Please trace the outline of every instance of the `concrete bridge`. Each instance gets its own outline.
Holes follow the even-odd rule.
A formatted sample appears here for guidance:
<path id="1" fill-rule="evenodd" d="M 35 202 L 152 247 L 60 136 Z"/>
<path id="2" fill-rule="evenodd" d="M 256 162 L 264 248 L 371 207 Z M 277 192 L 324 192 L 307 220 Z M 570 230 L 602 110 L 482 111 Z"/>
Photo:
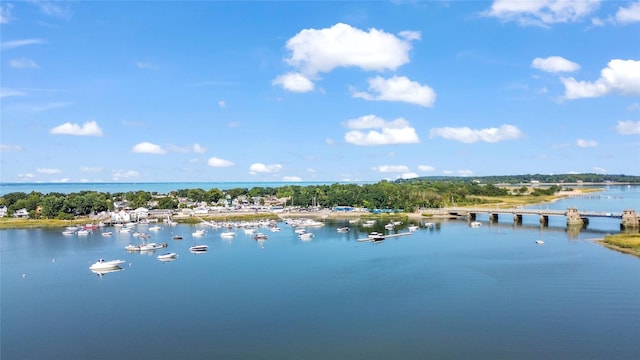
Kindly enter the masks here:
<path id="1" fill-rule="evenodd" d="M 498 221 L 499 214 L 509 214 L 513 216 L 514 223 L 521 224 L 524 215 L 530 215 L 539 216 L 541 225 L 547 226 L 549 221 L 549 216 L 566 216 L 568 226 L 581 226 L 589 223 L 589 218 L 594 217 L 614 218 L 621 219 L 620 225 L 622 229 L 635 229 L 640 228 L 640 214 L 633 210 L 625 210 L 622 212 L 610 212 L 580 211 L 575 208 L 569 208 L 565 210 L 534 209 L 512 208 L 506 208 L 504 209 L 496 208 L 456 207 L 443 208 L 442 210 L 453 216 L 465 216 L 472 221 L 476 220 L 476 215 L 480 213 L 488 213 L 490 221 L 494 222 Z"/>

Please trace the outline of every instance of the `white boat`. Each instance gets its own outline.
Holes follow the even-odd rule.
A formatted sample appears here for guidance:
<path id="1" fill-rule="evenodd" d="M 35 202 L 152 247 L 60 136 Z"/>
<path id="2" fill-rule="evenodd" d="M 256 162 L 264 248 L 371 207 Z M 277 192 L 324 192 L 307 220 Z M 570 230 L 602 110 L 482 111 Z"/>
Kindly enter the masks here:
<path id="1" fill-rule="evenodd" d="M 256 233 L 253 237 L 254 240 L 264 240 L 268 239 L 268 235 L 267 235 L 263 233 L 259 232 L 260 233 Z"/>
<path id="2" fill-rule="evenodd" d="M 536 244 L 540 245 L 544 244 L 544 241 L 542 240 L 536 240 Z"/>
<path id="3" fill-rule="evenodd" d="M 408 227 L 408 231 L 412 232 L 417 230 L 420 228 L 416 225 L 411 225 L 409 226 Z"/>
<path id="4" fill-rule="evenodd" d="M 167 253 L 159 255 L 157 257 L 158 260 L 163 261 L 175 260 L 177 258 L 177 254 L 174 252 L 169 252 L 171 253 Z"/>
<path id="5" fill-rule="evenodd" d="M 108 237 L 113 235 L 113 233 L 111 232 L 103 232 L 100 234 L 104 237 Z"/>
<path id="6" fill-rule="evenodd" d="M 188 249 L 192 252 L 204 252 L 208 250 L 208 246 L 206 245 L 195 245 L 193 246 L 192 246 Z"/>
<path id="7" fill-rule="evenodd" d="M 309 240 L 311 240 L 314 236 L 314 234 L 309 232 L 306 233 L 298 235 L 300 239 L 304 241 Z"/>
<path id="8" fill-rule="evenodd" d="M 199 229 L 201 230 L 197 230 L 193 232 L 192 231 L 192 236 L 195 237 L 203 237 L 205 234 L 205 230 Z"/>
<path id="9" fill-rule="evenodd" d="M 125 250 L 128 251 L 140 251 L 140 245 L 136 245 L 130 244 L 126 246 L 125 245 Z"/>
<path id="10" fill-rule="evenodd" d="M 472 227 L 479 227 L 483 224 L 481 222 L 475 221 L 473 222 L 471 222 L 470 225 Z"/>
<path id="11" fill-rule="evenodd" d="M 224 238 L 232 238 L 236 235 L 235 232 L 231 231 L 221 232 L 220 236 Z"/>
<path id="12" fill-rule="evenodd" d="M 350 231 L 350 228 L 345 226 L 343 227 L 339 227 L 337 228 L 337 232 L 341 233 L 345 233 Z"/>
<path id="13" fill-rule="evenodd" d="M 89 234 L 91 232 L 87 230 L 78 230 L 77 233 L 77 235 L 81 236 L 85 236 Z"/>
<path id="14" fill-rule="evenodd" d="M 161 230 L 161 227 L 157 225 L 151 227 L 149 227 L 148 230 L 151 231 L 157 231 Z"/>
<path id="15" fill-rule="evenodd" d="M 425 228 L 429 228 L 434 227 L 435 224 L 432 222 L 426 222 L 423 224 Z"/>
<path id="16" fill-rule="evenodd" d="M 61 233 L 66 236 L 73 235 L 75 234 L 75 231 L 73 230 L 66 230 Z"/>
<path id="17" fill-rule="evenodd" d="M 373 241 L 380 241 L 385 239 L 385 238 L 384 234 L 377 232 L 371 232 L 367 237 Z"/>
<path id="18" fill-rule="evenodd" d="M 274 227 L 270 227 L 270 231 L 273 232 L 277 232 L 281 231 L 281 228 L 280 228 L 276 226 L 272 226 Z"/>
<path id="19" fill-rule="evenodd" d="M 384 227 L 384 228 L 388 230 L 392 230 L 396 227 L 395 226 L 393 223 L 387 223 L 389 224 L 385 224 Z"/>
<path id="20" fill-rule="evenodd" d="M 125 262 L 124 260 L 110 260 L 108 261 L 103 259 L 99 259 L 98 261 L 90 266 L 90 270 L 103 270 L 116 269 L 120 267 L 119 265 Z"/>
<path id="21" fill-rule="evenodd" d="M 169 246 L 166 243 L 160 244 L 153 242 L 149 243 L 148 243 L 140 245 L 140 251 L 151 251 L 160 249 Z"/>

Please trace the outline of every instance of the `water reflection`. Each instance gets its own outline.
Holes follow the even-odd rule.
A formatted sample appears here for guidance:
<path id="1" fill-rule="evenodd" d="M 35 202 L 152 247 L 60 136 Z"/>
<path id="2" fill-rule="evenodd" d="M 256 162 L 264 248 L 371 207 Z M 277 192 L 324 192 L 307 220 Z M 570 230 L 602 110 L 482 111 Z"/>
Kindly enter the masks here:
<path id="1" fill-rule="evenodd" d="M 122 267 L 118 266 L 113 268 L 108 269 L 94 270 L 89 270 L 100 277 L 102 277 L 107 274 L 117 272 L 124 270 Z"/>

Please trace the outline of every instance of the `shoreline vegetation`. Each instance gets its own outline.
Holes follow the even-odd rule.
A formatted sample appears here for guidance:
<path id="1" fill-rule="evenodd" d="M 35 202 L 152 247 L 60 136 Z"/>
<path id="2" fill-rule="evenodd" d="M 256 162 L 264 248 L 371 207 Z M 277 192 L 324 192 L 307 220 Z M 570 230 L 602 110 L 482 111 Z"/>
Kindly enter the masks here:
<path id="1" fill-rule="evenodd" d="M 621 233 L 622 234 L 606 235 L 604 239 L 596 239 L 595 241 L 599 244 L 611 249 L 640 258 L 640 234 L 634 233 L 635 234 Z"/>

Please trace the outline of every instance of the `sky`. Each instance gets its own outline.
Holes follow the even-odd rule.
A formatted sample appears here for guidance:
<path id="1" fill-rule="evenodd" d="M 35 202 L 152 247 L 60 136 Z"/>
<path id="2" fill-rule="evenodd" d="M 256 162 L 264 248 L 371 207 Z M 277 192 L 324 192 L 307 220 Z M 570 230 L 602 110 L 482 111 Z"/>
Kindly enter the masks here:
<path id="1" fill-rule="evenodd" d="M 0 2 L 0 182 L 321 182 L 374 181 L 425 176 L 469 176 L 587 173 L 640 175 L 640 1 L 595 0 L 322 2 L 300 1 L 221 2 L 215 1 L 82 1 L 60 2 L 30 0 Z"/>

